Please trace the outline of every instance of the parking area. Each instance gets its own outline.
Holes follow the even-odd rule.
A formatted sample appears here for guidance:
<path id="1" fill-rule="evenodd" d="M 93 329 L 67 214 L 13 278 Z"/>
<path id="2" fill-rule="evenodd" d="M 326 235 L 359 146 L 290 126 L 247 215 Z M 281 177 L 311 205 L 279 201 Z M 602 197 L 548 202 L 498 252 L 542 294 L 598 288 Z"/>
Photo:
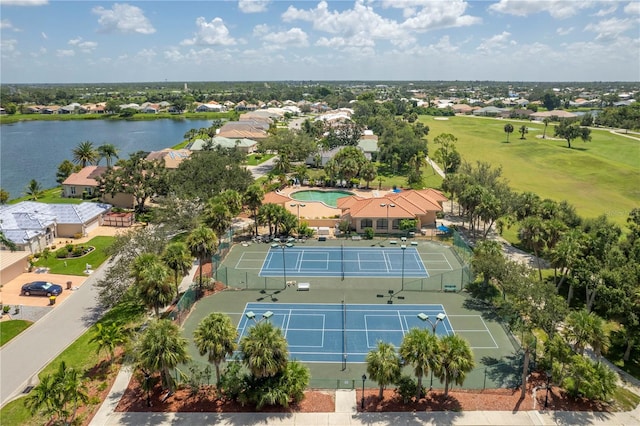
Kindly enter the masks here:
<path id="1" fill-rule="evenodd" d="M 49 305 L 49 298 L 40 296 L 23 296 L 20 294 L 22 285 L 34 281 L 46 281 L 60 285 L 64 288 L 62 294 L 56 298 L 56 304 L 59 304 L 72 294 L 74 290 L 82 285 L 86 281 L 87 277 L 81 276 L 63 275 L 44 273 L 34 273 L 24 273 L 13 280 L 2 284 L 2 304 L 12 306 L 20 305 L 27 306 L 45 306 Z M 71 286 L 72 290 L 67 290 L 67 282 L 71 282 Z"/>

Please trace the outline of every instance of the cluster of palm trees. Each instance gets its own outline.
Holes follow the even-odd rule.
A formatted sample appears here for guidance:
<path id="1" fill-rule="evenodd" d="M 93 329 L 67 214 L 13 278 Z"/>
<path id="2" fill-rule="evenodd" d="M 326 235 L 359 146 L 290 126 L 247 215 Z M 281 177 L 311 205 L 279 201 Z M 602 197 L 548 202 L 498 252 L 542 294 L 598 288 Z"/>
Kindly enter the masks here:
<path id="1" fill-rule="evenodd" d="M 226 315 L 214 312 L 205 317 L 199 324 L 193 334 L 194 342 L 201 356 L 206 356 L 209 363 L 215 365 L 216 381 L 216 389 L 219 396 L 245 403 L 255 404 L 259 410 L 266 405 L 279 405 L 286 406 L 291 402 L 297 402 L 302 399 L 310 378 L 309 370 L 297 361 L 289 361 L 288 345 L 281 330 L 267 321 L 258 322 L 250 328 L 237 344 L 238 334 L 230 318 Z M 192 361 L 187 349 L 188 341 L 181 334 L 179 327 L 170 320 L 158 319 L 149 323 L 134 346 L 133 356 L 137 369 L 147 377 L 159 376 L 162 387 L 170 392 L 175 390 L 176 384 L 173 372 Z M 221 364 L 235 354 L 236 358 L 228 364 L 224 372 L 220 371 Z"/>
<path id="2" fill-rule="evenodd" d="M 379 398 L 383 399 L 383 391 L 387 385 L 398 384 L 401 393 L 408 392 L 413 394 L 417 403 L 425 394 L 423 379 L 430 372 L 444 384 L 444 395 L 448 396 L 449 388 L 451 384 L 463 385 L 466 376 L 475 366 L 473 353 L 468 342 L 463 338 L 455 334 L 437 337 L 427 329 L 413 328 L 404 337 L 398 350 L 391 343 L 379 341 L 376 349 L 369 352 L 366 357 L 367 369 L 370 378 L 379 384 Z M 412 367 L 417 382 L 401 374 L 404 366 Z M 406 387 L 408 381 L 412 386 Z M 409 399 L 410 395 L 402 395 Z"/>
<path id="3" fill-rule="evenodd" d="M 93 143 L 89 141 L 85 141 L 80 143 L 72 150 L 73 162 L 82 166 L 83 168 L 89 165 L 98 165 L 102 158 L 106 159 L 106 167 L 112 167 L 114 158 L 118 159 L 119 149 L 112 144 L 106 143 L 97 147 L 94 147 Z"/>

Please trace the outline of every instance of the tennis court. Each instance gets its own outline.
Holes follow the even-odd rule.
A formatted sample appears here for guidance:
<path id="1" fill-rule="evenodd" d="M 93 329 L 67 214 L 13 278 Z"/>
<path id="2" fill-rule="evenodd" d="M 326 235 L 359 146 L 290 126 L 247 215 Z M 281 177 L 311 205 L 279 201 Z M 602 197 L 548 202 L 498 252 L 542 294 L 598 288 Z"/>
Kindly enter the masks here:
<path id="1" fill-rule="evenodd" d="M 495 340 L 479 316 L 448 316 L 442 304 L 422 305 L 322 304 L 310 303 L 281 304 L 264 303 L 248 303 L 238 325 L 239 338 L 246 335 L 251 326 L 260 321 L 269 321 L 281 329 L 289 344 L 290 357 L 304 362 L 336 363 L 340 362 L 363 363 L 368 352 L 376 348 L 378 341 L 385 341 L 399 347 L 405 334 L 413 327 L 434 329 L 437 335 L 462 334 L 474 347 L 474 342 L 482 348 L 497 348 Z M 453 330 L 452 321 L 460 324 L 465 329 Z"/>
<path id="2" fill-rule="evenodd" d="M 427 259 L 423 259 L 417 249 L 409 246 L 380 248 L 376 247 L 301 247 L 297 246 L 282 248 L 278 246 L 272 248 L 267 252 L 259 272 L 259 276 L 266 277 L 284 276 L 297 277 L 373 277 L 387 278 L 403 276 L 417 278 L 429 277 L 430 275 L 425 265 L 425 261 L 436 270 L 442 270 L 449 271 L 454 269 L 442 253 L 433 253 L 428 255 Z M 239 270 L 252 265 L 243 265 L 244 262 L 255 262 L 255 258 L 249 253 L 244 254 L 235 267 Z"/>

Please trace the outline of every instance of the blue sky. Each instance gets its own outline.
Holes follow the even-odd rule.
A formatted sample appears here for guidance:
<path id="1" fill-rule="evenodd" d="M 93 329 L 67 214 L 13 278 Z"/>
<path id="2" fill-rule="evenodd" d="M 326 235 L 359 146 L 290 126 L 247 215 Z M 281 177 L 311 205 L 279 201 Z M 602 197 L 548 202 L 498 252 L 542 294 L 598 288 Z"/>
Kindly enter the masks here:
<path id="1" fill-rule="evenodd" d="M 521 81 L 640 81 L 640 1 L 534 0 L 465 1 L 459 0 L 397 0 L 321 1 L 309 0 L 125 1 L 121 2 L 34 0 L 0 0 L 0 83 L 80 83 L 153 81 L 326 80 L 478 80 Z"/>

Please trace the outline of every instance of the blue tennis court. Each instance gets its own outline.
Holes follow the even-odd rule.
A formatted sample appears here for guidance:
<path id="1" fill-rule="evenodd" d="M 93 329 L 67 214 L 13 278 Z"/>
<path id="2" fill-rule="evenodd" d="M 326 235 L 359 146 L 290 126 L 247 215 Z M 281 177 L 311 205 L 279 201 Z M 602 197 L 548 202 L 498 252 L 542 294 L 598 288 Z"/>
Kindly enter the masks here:
<path id="1" fill-rule="evenodd" d="M 269 250 L 263 264 L 259 275 L 266 277 L 282 276 L 295 277 L 385 277 L 412 277 L 421 278 L 429 276 L 424 264 L 417 250 L 413 247 L 367 248 L 345 247 L 290 247 L 282 248 L 278 246 Z"/>
<path id="2" fill-rule="evenodd" d="M 406 332 L 415 327 L 432 329 L 432 324 L 419 318 L 419 314 L 427 315 L 433 322 L 438 314 L 447 314 L 441 304 L 425 305 L 378 305 L 356 304 L 294 304 L 248 303 L 238 325 L 239 338 L 245 335 L 250 327 L 260 321 L 269 321 L 281 329 L 289 344 L 290 357 L 304 362 L 338 362 L 363 363 L 368 352 L 377 347 L 377 342 L 381 340 L 399 347 Z M 434 321 L 436 335 L 452 334 L 454 331 L 447 317 L 440 321 Z"/>

